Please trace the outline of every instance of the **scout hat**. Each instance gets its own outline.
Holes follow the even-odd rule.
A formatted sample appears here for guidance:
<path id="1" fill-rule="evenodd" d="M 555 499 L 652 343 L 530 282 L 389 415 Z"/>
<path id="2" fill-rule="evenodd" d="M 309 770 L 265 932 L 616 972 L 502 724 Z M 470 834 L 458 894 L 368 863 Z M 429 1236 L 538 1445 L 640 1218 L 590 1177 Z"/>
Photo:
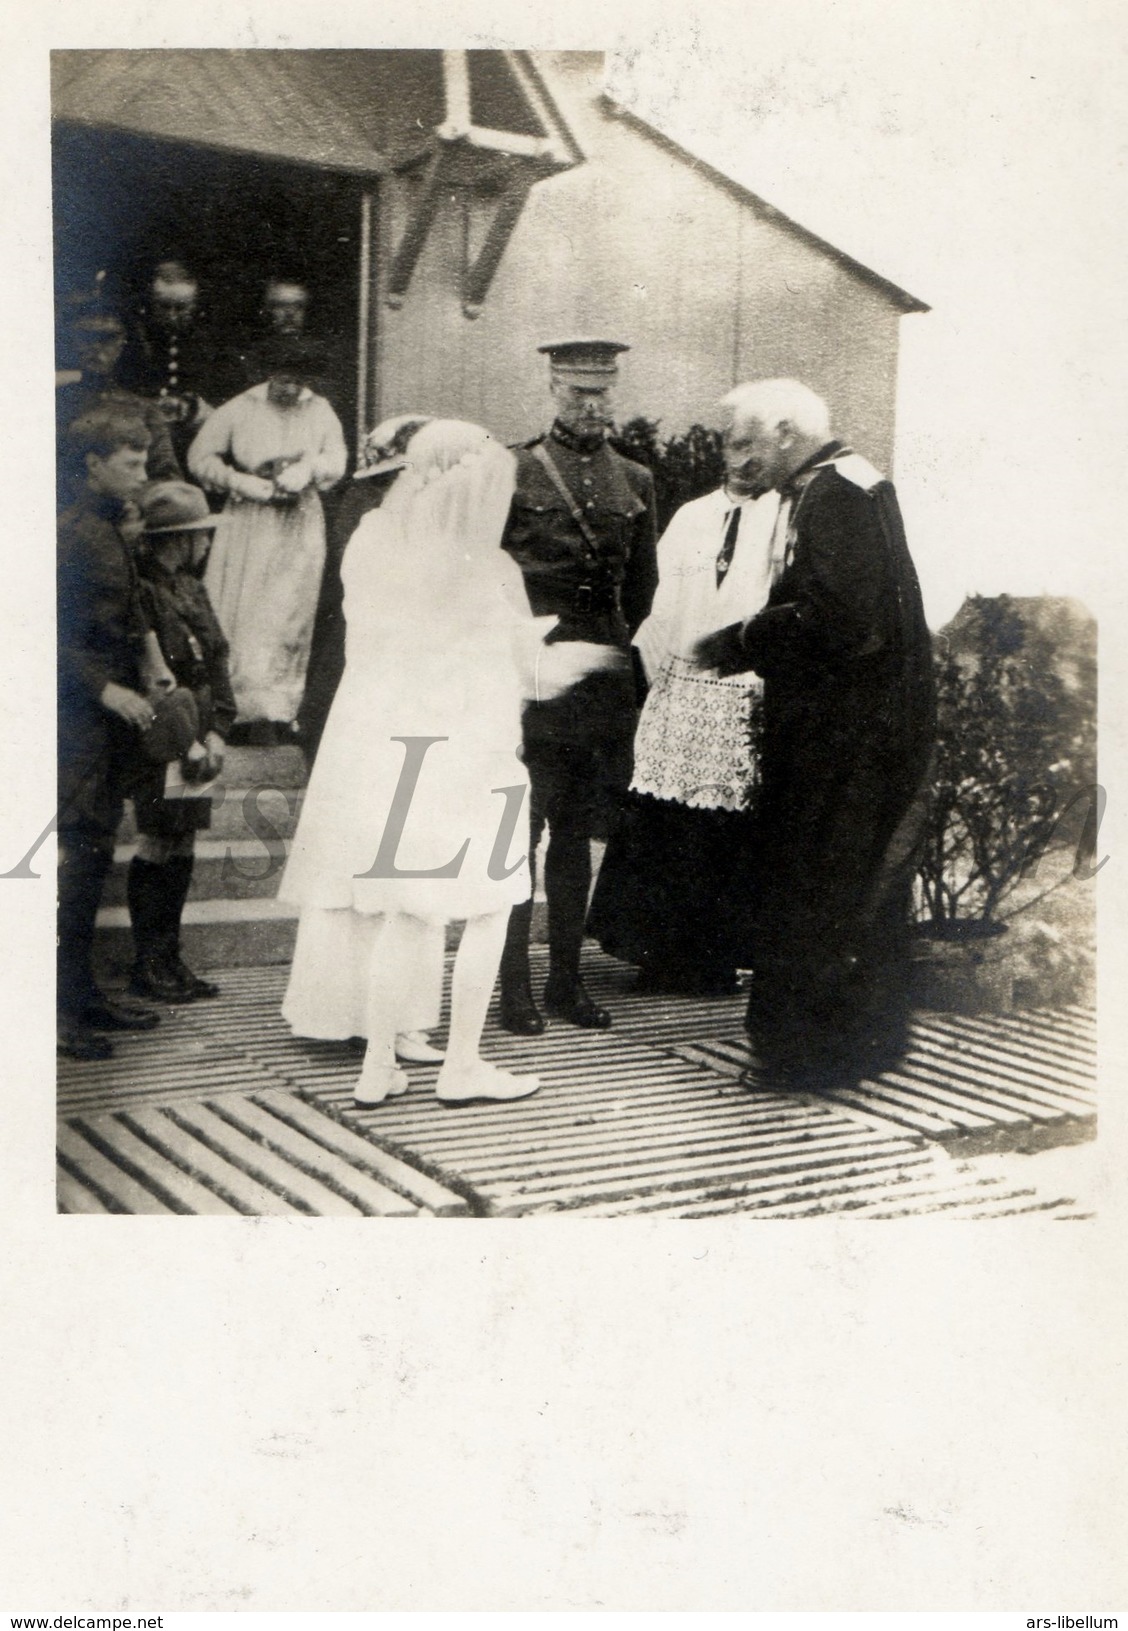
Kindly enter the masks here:
<path id="1" fill-rule="evenodd" d="M 406 446 L 419 429 L 431 422 L 433 416 L 421 413 L 405 413 L 384 420 L 368 433 L 358 451 L 358 461 L 353 480 L 379 475 L 389 474 L 404 468 Z"/>
<path id="2" fill-rule="evenodd" d="M 218 517 L 210 512 L 203 492 L 196 486 L 184 481 L 168 480 L 149 483 L 139 494 L 136 501 L 141 512 L 145 534 L 149 536 L 165 533 L 213 529 L 217 526 Z"/>
<path id="3" fill-rule="evenodd" d="M 538 346 L 538 351 L 549 356 L 551 377 L 575 384 L 597 386 L 612 384 L 618 375 L 618 355 L 630 349 L 629 345 L 623 342 L 592 338 L 579 338 L 544 343 Z"/>

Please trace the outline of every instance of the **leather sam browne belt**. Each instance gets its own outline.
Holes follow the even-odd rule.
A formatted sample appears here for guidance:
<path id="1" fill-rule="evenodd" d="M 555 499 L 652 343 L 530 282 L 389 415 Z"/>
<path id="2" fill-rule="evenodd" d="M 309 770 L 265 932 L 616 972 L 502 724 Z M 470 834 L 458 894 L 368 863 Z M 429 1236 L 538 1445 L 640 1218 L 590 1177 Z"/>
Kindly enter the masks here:
<path id="1" fill-rule="evenodd" d="M 545 446 L 539 443 L 531 450 L 566 504 L 570 517 L 584 539 L 587 550 L 587 564 L 596 565 L 598 557 L 598 538 L 580 509 L 563 476 Z M 573 596 L 572 613 L 579 615 L 596 612 L 621 612 L 619 587 L 611 581 L 594 579 L 577 585 Z"/>
<path id="2" fill-rule="evenodd" d="M 621 611 L 620 592 L 617 585 L 583 582 L 575 587 L 571 611 L 575 614 L 582 615 L 590 613 L 611 612 L 617 613 Z"/>

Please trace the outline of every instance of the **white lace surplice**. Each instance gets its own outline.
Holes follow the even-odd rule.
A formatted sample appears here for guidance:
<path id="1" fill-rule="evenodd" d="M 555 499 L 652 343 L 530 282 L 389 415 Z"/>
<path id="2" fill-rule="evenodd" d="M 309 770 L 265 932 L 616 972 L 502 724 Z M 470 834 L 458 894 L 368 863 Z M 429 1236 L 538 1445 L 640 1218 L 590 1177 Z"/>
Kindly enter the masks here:
<path id="1" fill-rule="evenodd" d="M 730 569 L 718 588 L 715 566 L 732 502 L 720 489 L 679 509 L 659 544 L 659 585 L 650 616 L 634 637 L 652 682 L 636 733 L 633 790 L 695 809 L 744 809 L 758 780 L 758 750 L 763 684 L 753 673 L 724 677 L 695 667 L 686 655 L 700 636 L 755 615 L 766 602 L 773 575 L 773 534 L 780 507 L 776 493 L 743 503 L 738 538 Z"/>

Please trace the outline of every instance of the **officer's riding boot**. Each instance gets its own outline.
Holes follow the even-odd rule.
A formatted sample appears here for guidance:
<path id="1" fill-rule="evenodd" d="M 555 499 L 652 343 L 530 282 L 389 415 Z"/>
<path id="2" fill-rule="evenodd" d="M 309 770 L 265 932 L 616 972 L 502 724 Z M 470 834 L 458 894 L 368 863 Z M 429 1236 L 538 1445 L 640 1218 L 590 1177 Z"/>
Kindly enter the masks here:
<path id="1" fill-rule="evenodd" d="M 545 1027 L 544 1020 L 532 997 L 529 963 L 529 942 L 533 905 L 532 899 L 512 907 L 510 912 L 505 943 L 500 964 L 500 997 L 499 1022 L 502 1028 L 515 1034 L 531 1036 L 543 1033 Z"/>
<path id="2" fill-rule="evenodd" d="M 175 901 L 179 882 L 171 863 L 155 864 L 136 856 L 131 861 L 127 878 L 127 894 L 135 954 L 129 989 L 131 993 L 164 1003 L 181 1004 L 192 1000 L 170 961 L 171 950 L 169 932 L 170 902 Z"/>
<path id="3" fill-rule="evenodd" d="M 566 1020 L 582 1028 L 603 1029 L 611 1026 L 612 1015 L 594 1002 L 584 988 L 580 974 L 580 963 L 591 877 L 590 844 L 586 835 L 565 833 L 550 839 L 545 871 L 546 892 L 548 899 L 549 971 L 544 994 L 545 1007 L 550 1016 Z"/>
<path id="4" fill-rule="evenodd" d="M 213 982 L 200 978 L 186 965 L 181 955 L 180 939 L 182 914 L 191 884 L 194 862 L 192 854 L 172 857 L 165 865 L 167 880 L 165 899 L 166 916 L 164 930 L 166 949 L 166 964 L 190 1000 L 214 998 L 220 995 L 220 987 Z"/>

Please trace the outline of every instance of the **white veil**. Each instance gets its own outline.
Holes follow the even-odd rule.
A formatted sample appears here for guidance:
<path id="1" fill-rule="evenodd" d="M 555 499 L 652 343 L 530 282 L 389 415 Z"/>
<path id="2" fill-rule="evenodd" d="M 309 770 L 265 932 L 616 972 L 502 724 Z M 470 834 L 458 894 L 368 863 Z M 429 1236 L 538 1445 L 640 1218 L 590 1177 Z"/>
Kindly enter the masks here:
<path id="1" fill-rule="evenodd" d="M 516 458 L 481 427 L 457 420 L 436 420 L 419 431 L 408 446 L 404 470 L 372 519 L 371 538 L 381 540 L 385 588 L 406 611 L 429 622 L 457 621 L 460 625 L 498 619 L 503 611 L 501 597 L 509 591 L 508 613 L 529 616 L 518 569 L 499 548 L 515 485 Z M 510 597 L 516 584 L 520 597 L 515 606 Z"/>
<path id="2" fill-rule="evenodd" d="M 519 567 L 500 546 L 515 487 L 517 458 L 481 427 L 458 420 L 432 420 L 408 444 L 404 468 L 379 509 L 364 517 L 348 548 L 342 568 L 350 659 L 364 660 L 364 649 L 386 649 L 388 640 L 433 639 L 444 645 L 476 639 L 482 628 L 508 631 L 521 687 L 526 695 L 545 701 L 578 681 L 583 675 L 618 661 L 614 650 L 576 641 L 547 647 L 541 644 L 557 619 L 533 617 Z"/>

